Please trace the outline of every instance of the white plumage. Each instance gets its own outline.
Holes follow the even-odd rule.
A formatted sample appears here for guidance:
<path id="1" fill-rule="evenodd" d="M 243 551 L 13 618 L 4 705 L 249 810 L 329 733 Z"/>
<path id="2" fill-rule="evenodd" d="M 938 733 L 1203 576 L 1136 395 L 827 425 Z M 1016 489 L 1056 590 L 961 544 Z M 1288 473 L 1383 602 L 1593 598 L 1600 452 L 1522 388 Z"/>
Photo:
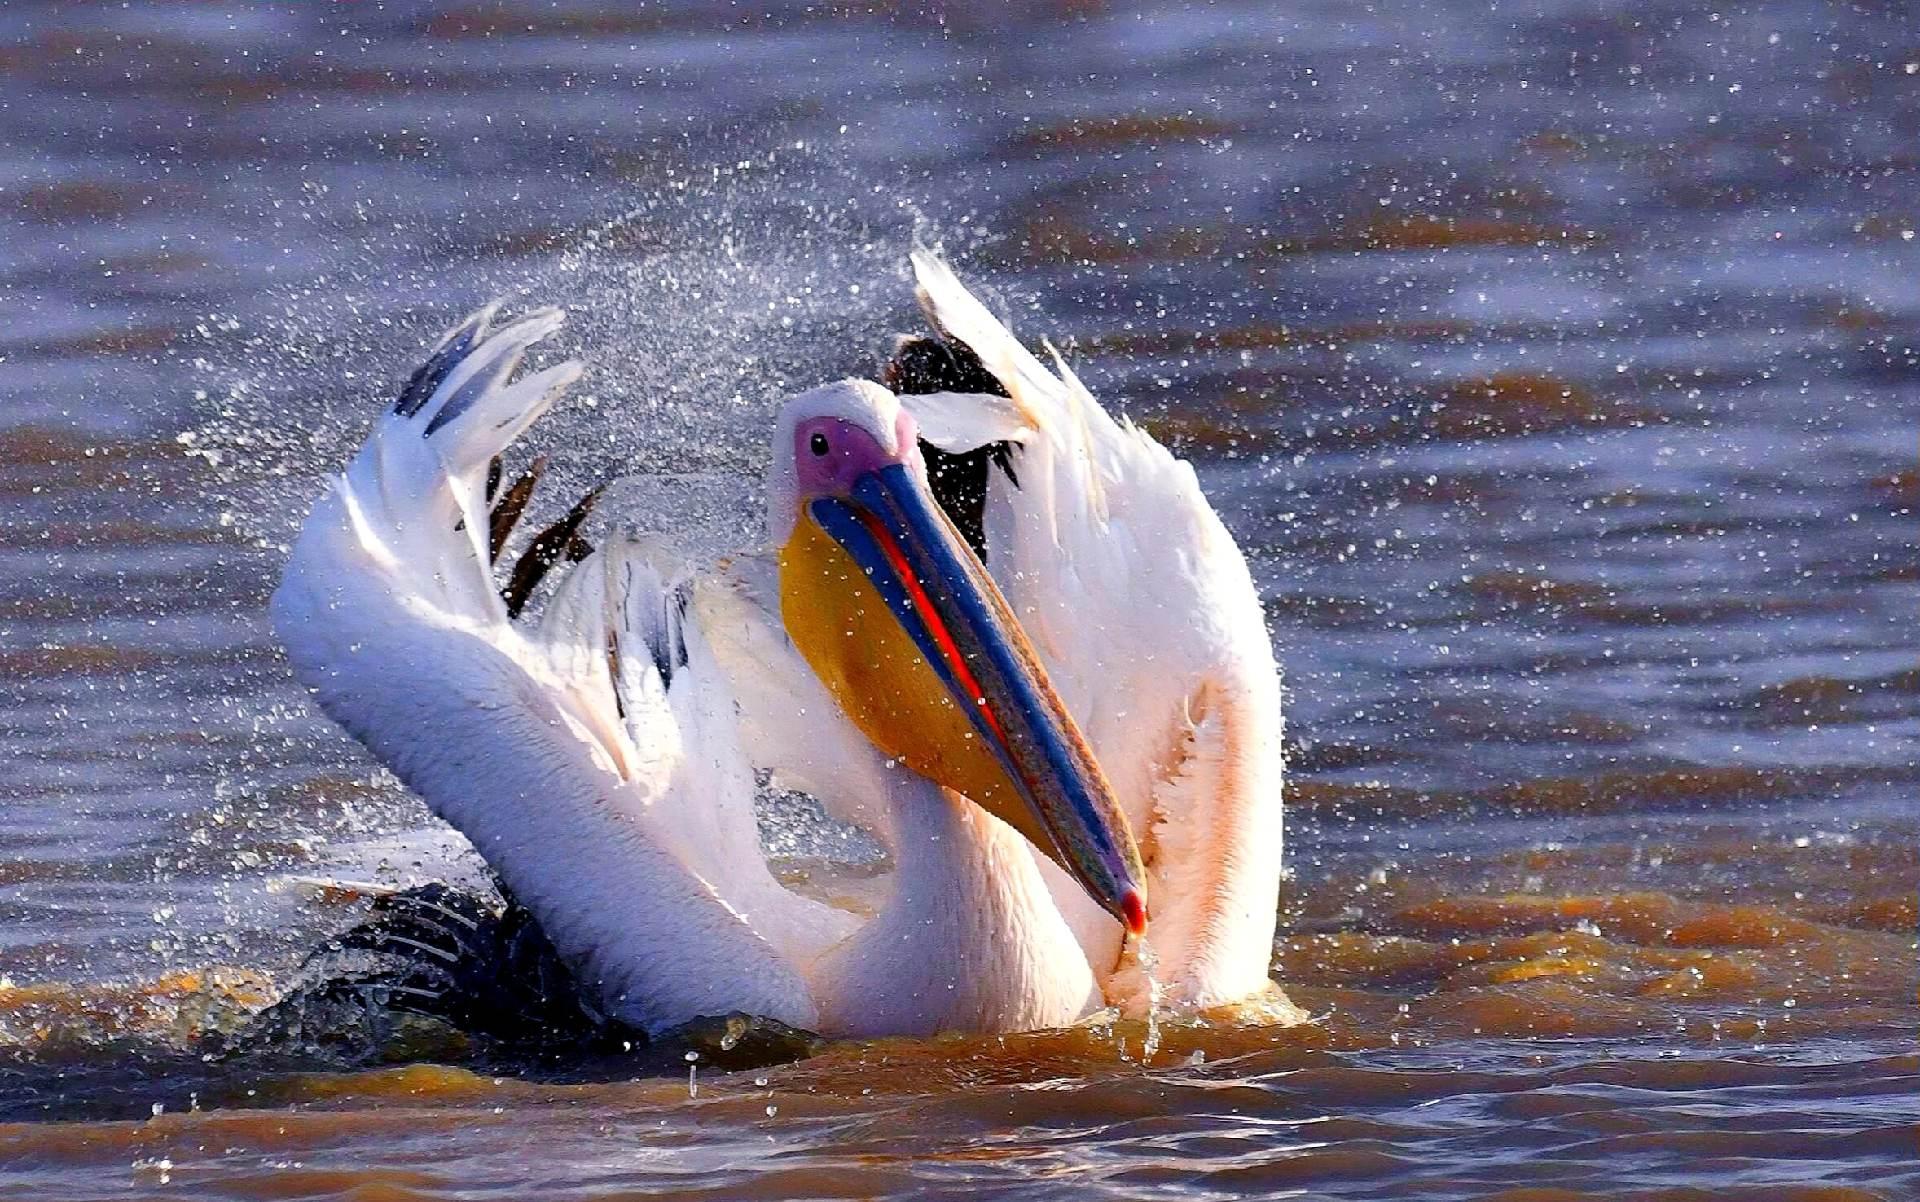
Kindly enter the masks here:
<path id="1" fill-rule="evenodd" d="M 571 362 L 511 380 L 524 351 L 562 322 L 552 309 L 492 331 L 490 309 L 449 334 L 308 518 L 272 607 L 295 671 L 324 709 L 466 837 L 540 923 L 600 1011 L 654 1033 L 701 1015 L 745 1010 L 832 1035 L 1015 1030 L 1072 1023 L 1106 1000 L 1139 1013 L 1152 990 L 1119 925 L 1058 867 L 984 810 L 883 759 L 841 712 L 782 630 L 771 560 L 755 552 L 691 577 L 659 545 L 619 538 L 573 569 L 535 621 L 512 620 L 491 575 L 486 467 L 579 377 Z M 1136 428 L 1111 420 L 1065 368 L 1046 370 L 930 255 L 915 255 L 924 307 L 943 332 L 972 348 L 1013 395 L 901 397 L 927 440 L 950 451 L 1014 441 L 1019 486 L 995 473 L 986 506 L 988 565 L 1105 770 L 1146 855 L 1160 999 L 1182 1008 L 1283 1001 L 1267 980 L 1280 858 L 1279 686 L 1258 600 L 1242 558 L 1184 464 Z M 783 888 L 762 856 L 752 807 L 756 767 L 876 832 L 895 854 L 895 886 L 886 907 L 866 921 Z M 833 416 L 894 403 L 890 393 L 821 390 Z"/>

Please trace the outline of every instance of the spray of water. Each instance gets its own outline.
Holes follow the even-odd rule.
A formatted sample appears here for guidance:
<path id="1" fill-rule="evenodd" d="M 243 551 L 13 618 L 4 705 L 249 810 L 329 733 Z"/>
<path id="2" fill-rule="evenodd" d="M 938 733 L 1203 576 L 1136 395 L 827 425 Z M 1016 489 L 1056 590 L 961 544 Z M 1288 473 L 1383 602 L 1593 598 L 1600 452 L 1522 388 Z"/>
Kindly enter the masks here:
<path id="1" fill-rule="evenodd" d="M 1141 1064 L 1150 1064 L 1159 1050 L 1162 1039 L 1160 1016 L 1162 997 L 1162 986 L 1157 974 L 1158 958 L 1146 936 L 1138 937 L 1134 952 L 1140 971 L 1146 982 L 1147 1004 L 1141 1054 Z"/>
<path id="2" fill-rule="evenodd" d="M 375 414 L 440 330 L 487 299 L 505 299 L 508 310 L 555 303 L 569 312 L 568 328 L 539 353 L 582 358 L 589 370 L 572 396 L 532 432 L 521 452 L 551 454 L 550 482 L 531 516 L 562 510 L 585 489 L 616 480 L 598 520 L 671 535 L 692 555 L 714 553 L 750 542 L 760 523 L 758 493 L 771 417 L 781 397 L 830 378 L 871 373 L 890 333 L 911 321 L 906 249 L 915 237 L 934 241 L 935 226 L 914 200 L 864 181 L 791 146 L 696 169 L 672 169 L 642 194 L 618 197 L 605 216 L 540 235 L 534 251 L 422 262 L 422 248 L 445 243 L 434 231 L 370 227 L 340 265 L 287 291 L 266 318 L 207 317 L 198 422 L 181 440 L 214 466 L 218 496 L 237 527 L 269 547 L 283 544 L 297 526 L 323 474 L 345 463 Z M 340 221 L 318 190 L 306 198 L 309 208 Z M 502 227 L 524 223 L 524 213 L 493 214 Z"/>

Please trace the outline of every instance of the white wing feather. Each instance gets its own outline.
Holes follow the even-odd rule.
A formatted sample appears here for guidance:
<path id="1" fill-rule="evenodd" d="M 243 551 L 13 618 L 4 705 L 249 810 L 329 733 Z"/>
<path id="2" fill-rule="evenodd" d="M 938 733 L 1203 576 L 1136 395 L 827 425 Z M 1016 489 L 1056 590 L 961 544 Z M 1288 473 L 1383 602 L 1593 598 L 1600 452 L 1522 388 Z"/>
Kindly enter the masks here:
<path id="1" fill-rule="evenodd" d="M 622 718 L 607 657 L 607 634 L 627 627 L 637 607 L 662 604 L 659 575 L 627 546 L 583 563 L 533 635 L 512 623 L 490 577 L 484 466 L 543 412 L 580 373 L 571 362 L 508 383 L 524 349 L 559 326 L 560 314 L 548 309 L 489 335 L 485 313 L 449 335 L 415 381 L 310 515 L 273 602 L 273 621 L 296 672 L 326 711 L 472 842 L 517 899 L 528 907 L 605 1012 L 653 1032 L 701 1015 L 743 1010 L 810 1027 L 817 1018 L 795 963 L 844 932 L 816 906 L 777 889 L 756 849 L 742 846 L 740 813 L 751 833 L 751 781 L 725 733 L 727 711 L 717 673 L 697 655 L 668 683 L 643 651 L 624 657 L 621 688 L 632 703 Z"/>
<path id="2" fill-rule="evenodd" d="M 717 572 L 700 579 L 692 594 L 692 613 L 715 660 L 727 677 L 740 719 L 740 739 L 753 765 L 770 773 L 776 786 L 812 794 L 832 816 L 870 831 L 890 851 L 896 846 L 892 811 L 886 800 L 892 787 L 884 756 L 847 718 L 788 637 L 778 616 L 777 566 L 769 554 L 742 554 L 725 561 Z"/>
<path id="3" fill-rule="evenodd" d="M 1201 492 L 1192 468 L 1139 429 L 1106 413 L 1059 358 L 1050 372 L 930 253 L 917 250 L 913 260 L 923 307 L 938 328 L 971 348 L 1011 394 L 1011 399 L 943 394 L 900 398 L 924 428 L 938 432 L 955 452 L 993 441 L 1016 441 L 1018 486 L 993 471 L 985 515 L 989 568 L 1037 646 L 1064 701 L 1086 732 L 1137 833 L 1149 863 L 1153 943 L 1164 1000 L 1189 1007 L 1237 1001 L 1266 991 L 1281 864 L 1281 721 L 1279 681 L 1259 599 L 1242 554 Z M 1121 940 L 1119 928 L 1058 873 L 1053 891 L 1095 965 L 1114 964 Z M 1131 970 L 1108 980 L 1109 998 L 1138 1006 L 1144 985 Z"/>

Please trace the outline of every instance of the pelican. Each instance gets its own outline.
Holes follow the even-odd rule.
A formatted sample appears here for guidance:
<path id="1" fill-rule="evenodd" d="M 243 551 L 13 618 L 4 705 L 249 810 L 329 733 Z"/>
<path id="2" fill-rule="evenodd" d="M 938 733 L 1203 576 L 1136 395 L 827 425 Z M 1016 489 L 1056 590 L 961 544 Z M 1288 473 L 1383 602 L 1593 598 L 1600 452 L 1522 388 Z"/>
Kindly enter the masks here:
<path id="1" fill-rule="evenodd" d="M 783 406 L 773 436 L 766 546 L 695 572 L 655 541 L 623 536 L 584 556 L 534 619 L 518 617 L 530 583 L 495 584 L 494 562 L 526 496 L 518 485 L 493 504 L 498 458 L 581 374 L 573 362 L 514 378 L 526 350 L 562 324 L 554 309 L 496 328 L 489 308 L 446 334 L 306 521 L 271 606 L 275 629 L 317 703 L 467 839 L 541 926 L 598 1012 L 654 1034 L 704 1015 L 747 1011 L 832 1036 L 1011 1031 L 1068 1025 L 1103 1007 L 1286 1007 L 1267 975 L 1279 879 L 1279 683 L 1248 570 L 1187 468 L 1139 430 L 1112 421 L 1064 366 L 1050 374 L 929 254 L 913 259 L 937 347 L 985 386 L 908 392 L 850 379 L 801 393 Z M 864 919 L 783 887 L 763 858 L 753 811 L 756 769 L 807 792 L 888 844 L 896 868 L 888 901 Z M 940 463 L 999 461 L 955 522 L 928 472 L 928 455 Z"/>
<path id="2" fill-rule="evenodd" d="M 1269 976 L 1282 866 L 1281 686 L 1260 601 L 1243 554 L 1201 491 L 1194 471 L 1144 431 L 1107 413 L 1056 352 L 1046 367 L 933 254 L 917 249 L 911 261 L 932 338 L 904 339 L 886 373 L 940 472 L 971 472 L 971 511 L 956 514 L 1039 655 L 1044 670 L 1090 744 L 1141 847 L 1154 916 L 1151 938 L 1136 942 L 1050 862 L 1040 868 L 1109 1005 L 1135 1018 L 1156 1009 L 1283 1024 L 1304 1018 Z M 759 649 L 732 664 L 763 766 L 794 787 L 818 791 L 845 752 L 786 720 L 798 682 L 759 669 L 772 658 Z"/>

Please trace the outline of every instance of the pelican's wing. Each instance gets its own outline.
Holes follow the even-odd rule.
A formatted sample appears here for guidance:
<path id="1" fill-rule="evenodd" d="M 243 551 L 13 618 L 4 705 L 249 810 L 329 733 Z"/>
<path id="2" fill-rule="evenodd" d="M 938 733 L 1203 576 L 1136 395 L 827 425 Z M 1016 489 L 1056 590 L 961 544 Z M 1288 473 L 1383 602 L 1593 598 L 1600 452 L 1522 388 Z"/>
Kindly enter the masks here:
<path id="1" fill-rule="evenodd" d="M 784 924 L 763 913 L 765 865 L 737 836 L 738 774 L 725 741 L 724 711 L 692 655 L 663 655 L 673 597 L 654 563 L 633 547 L 617 546 L 583 563 L 534 631 L 514 622 L 492 576 L 486 477 L 490 461 L 532 423 L 580 373 L 570 362 L 511 381 L 524 349 L 559 327 L 561 314 L 548 309 L 494 331 L 488 309 L 445 337 L 307 519 L 273 603 L 273 621 L 297 675 L 327 712 L 471 842 L 574 966 L 584 989 L 609 1013 L 652 1032 L 703 1014 L 747 1010 L 806 1027 L 815 1017 L 794 961 L 767 935 Z M 716 805 L 705 832 L 691 818 L 699 801 Z"/>
<path id="2" fill-rule="evenodd" d="M 746 760 L 771 775 L 774 785 L 812 795 L 832 816 L 868 830 L 891 850 L 894 839 L 886 764 L 880 752 L 846 717 L 789 638 L 778 615 L 777 566 L 767 554 L 742 554 L 725 561 L 717 572 L 700 580 L 691 594 L 691 612 L 714 659 L 725 674 L 740 718 L 740 740 Z"/>
<path id="3" fill-rule="evenodd" d="M 1265 991 L 1281 865 L 1279 683 L 1260 603 L 1243 556 L 1201 492 L 1192 468 L 1139 429 L 1106 413 L 1059 358 L 1044 366 L 929 252 L 913 255 L 922 306 L 941 333 L 971 350 L 1003 387 L 1007 397 L 939 394 L 901 399 L 943 450 L 960 453 L 994 441 L 1014 444 L 1009 471 L 990 471 L 984 518 L 988 566 L 1043 656 L 1054 683 L 1086 733 L 1133 823 L 1149 868 L 1150 937 L 1168 1001 L 1197 1007 Z M 1119 932 L 1069 886 L 1055 890 L 1095 964 L 1113 964 Z M 1140 982 L 1125 974 L 1109 983 L 1110 997 Z"/>
<path id="4" fill-rule="evenodd" d="M 570 676 L 606 682 L 640 780 L 668 773 L 669 787 L 650 790 L 646 807 L 647 827 L 675 859 L 713 886 L 726 904 L 790 961 L 803 967 L 852 930 L 854 917 L 791 893 L 772 876 L 762 850 L 754 806 L 756 761 L 747 752 L 756 729 L 743 719 L 762 694 L 740 691 L 715 648 L 724 632 L 711 631 L 699 599 L 713 590 L 660 541 L 622 536 L 585 560 L 564 581 L 540 619 L 541 643 Z M 739 679 L 760 679 L 749 666 Z M 787 718 L 788 725 L 805 726 L 802 718 Z"/>

